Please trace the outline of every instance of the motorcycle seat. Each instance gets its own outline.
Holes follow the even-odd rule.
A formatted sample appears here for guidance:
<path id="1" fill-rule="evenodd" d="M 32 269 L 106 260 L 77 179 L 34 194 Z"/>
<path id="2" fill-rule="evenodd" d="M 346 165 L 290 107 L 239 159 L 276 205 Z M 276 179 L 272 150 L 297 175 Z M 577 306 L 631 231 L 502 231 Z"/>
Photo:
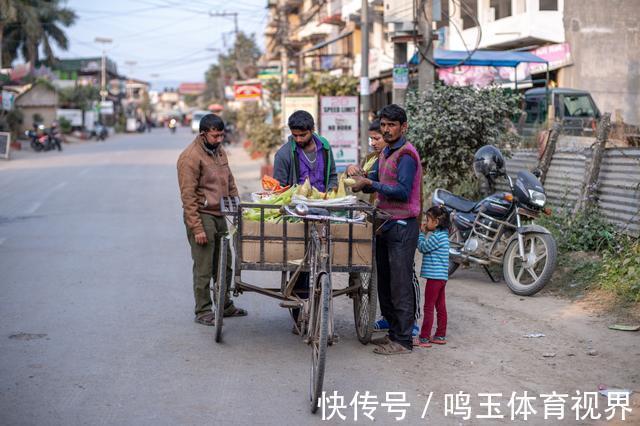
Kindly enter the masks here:
<path id="1" fill-rule="evenodd" d="M 436 189 L 434 193 L 433 198 L 434 204 L 441 204 L 456 210 L 460 212 L 470 212 L 473 210 L 477 203 L 473 201 L 467 199 L 463 197 L 458 196 L 446 190 L 442 189 Z"/>

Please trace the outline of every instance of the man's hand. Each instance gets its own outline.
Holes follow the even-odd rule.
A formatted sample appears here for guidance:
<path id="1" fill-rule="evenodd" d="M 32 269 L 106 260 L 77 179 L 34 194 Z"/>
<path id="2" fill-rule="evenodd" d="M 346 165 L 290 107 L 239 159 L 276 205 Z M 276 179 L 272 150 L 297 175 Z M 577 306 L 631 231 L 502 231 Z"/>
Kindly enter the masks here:
<path id="1" fill-rule="evenodd" d="M 208 243 L 208 240 L 205 232 L 200 232 L 202 233 L 195 234 L 195 239 L 196 243 L 200 245 L 204 245 Z"/>
<path id="2" fill-rule="evenodd" d="M 349 165 L 346 171 L 347 176 L 351 177 L 359 175 L 360 176 L 364 176 L 364 170 L 358 165 Z"/>
<path id="3" fill-rule="evenodd" d="M 372 181 L 370 179 L 357 175 L 352 177 L 356 181 L 355 185 L 352 185 L 351 190 L 355 192 L 361 191 L 362 189 L 372 185 Z"/>

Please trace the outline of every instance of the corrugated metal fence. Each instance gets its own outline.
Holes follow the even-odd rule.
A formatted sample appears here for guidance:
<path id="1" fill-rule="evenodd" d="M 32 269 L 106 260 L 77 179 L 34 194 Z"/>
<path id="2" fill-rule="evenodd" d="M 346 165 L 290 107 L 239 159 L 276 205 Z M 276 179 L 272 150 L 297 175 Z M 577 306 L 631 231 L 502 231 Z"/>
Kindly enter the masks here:
<path id="1" fill-rule="evenodd" d="M 640 235 L 640 148 L 606 148 L 602 163 L 599 176 L 599 203 L 601 210 L 605 217 L 628 233 L 636 236 Z M 557 151 L 553 157 L 545 184 L 545 188 L 550 204 L 555 206 L 568 205 L 572 206 L 576 201 L 580 193 L 582 185 L 585 179 L 585 169 L 591 158 L 591 150 L 580 151 Z M 538 158 L 536 150 L 516 150 L 507 162 L 507 171 L 513 179 L 519 170 L 530 170 L 537 166 Z"/>

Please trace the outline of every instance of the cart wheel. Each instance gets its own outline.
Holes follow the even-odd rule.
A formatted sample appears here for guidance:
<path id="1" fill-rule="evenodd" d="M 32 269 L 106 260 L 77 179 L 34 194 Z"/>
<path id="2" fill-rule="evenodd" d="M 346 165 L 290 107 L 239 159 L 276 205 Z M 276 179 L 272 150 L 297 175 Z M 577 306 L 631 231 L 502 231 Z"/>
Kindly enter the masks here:
<path id="1" fill-rule="evenodd" d="M 360 279 L 361 285 L 355 293 L 353 299 L 354 317 L 357 336 L 360 342 L 365 345 L 369 343 L 373 332 L 373 328 L 376 315 L 377 303 L 377 277 L 376 270 L 374 265 L 371 272 L 360 273 Z"/>
<path id="2" fill-rule="evenodd" d="M 227 253 L 229 241 L 226 236 L 220 239 L 219 251 L 219 259 L 218 268 L 216 276 L 218 281 L 216 286 L 215 299 L 215 342 L 221 342 L 224 311 L 226 284 L 226 271 Z"/>
<path id="3" fill-rule="evenodd" d="M 331 289 L 331 283 L 330 276 L 326 273 L 321 273 L 317 284 L 320 294 L 314 297 L 314 306 L 312 311 L 315 317 L 309 320 L 313 328 L 310 330 L 309 337 L 312 349 L 312 358 L 310 384 L 310 392 L 311 412 L 314 413 L 318 410 L 318 404 L 322 394 L 329 329 L 329 324 Z"/>

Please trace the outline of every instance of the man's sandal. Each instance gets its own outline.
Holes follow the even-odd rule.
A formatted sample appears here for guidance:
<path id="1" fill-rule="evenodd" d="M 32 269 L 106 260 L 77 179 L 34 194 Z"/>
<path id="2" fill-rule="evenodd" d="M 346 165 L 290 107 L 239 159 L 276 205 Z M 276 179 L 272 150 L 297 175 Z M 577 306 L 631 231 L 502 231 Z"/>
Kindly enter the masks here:
<path id="1" fill-rule="evenodd" d="M 385 345 L 391 343 L 391 341 L 388 335 L 382 337 L 371 339 L 370 342 L 371 343 L 375 345 Z"/>
<path id="2" fill-rule="evenodd" d="M 445 345 L 447 342 L 445 337 L 437 336 L 430 340 L 430 344 L 431 343 L 439 345 Z"/>
<path id="3" fill-rule="evenodd" d="M 243 317 L 248 315 L 247 311 L 245 309 L 234 307 L 234 310 L 229 312 L 225 311 L 223 316 L 226 317 Z"/>
<path id="4" fill-rule="evenodd" d="M 215 323 L 215 315 L 213 312 L 210 312 L 197 316 L 194 320 L 196 323 L 208 326 L 213 326 Z"/>
<path id="5" fill-rule="evenodd" d="M 373 353 L 381 355 L 389 355 L 408 354 L 412 353 L 412 350 L 407 348 L 396 342 L 392 342 L 376 347 L 373 351 Z"/>

